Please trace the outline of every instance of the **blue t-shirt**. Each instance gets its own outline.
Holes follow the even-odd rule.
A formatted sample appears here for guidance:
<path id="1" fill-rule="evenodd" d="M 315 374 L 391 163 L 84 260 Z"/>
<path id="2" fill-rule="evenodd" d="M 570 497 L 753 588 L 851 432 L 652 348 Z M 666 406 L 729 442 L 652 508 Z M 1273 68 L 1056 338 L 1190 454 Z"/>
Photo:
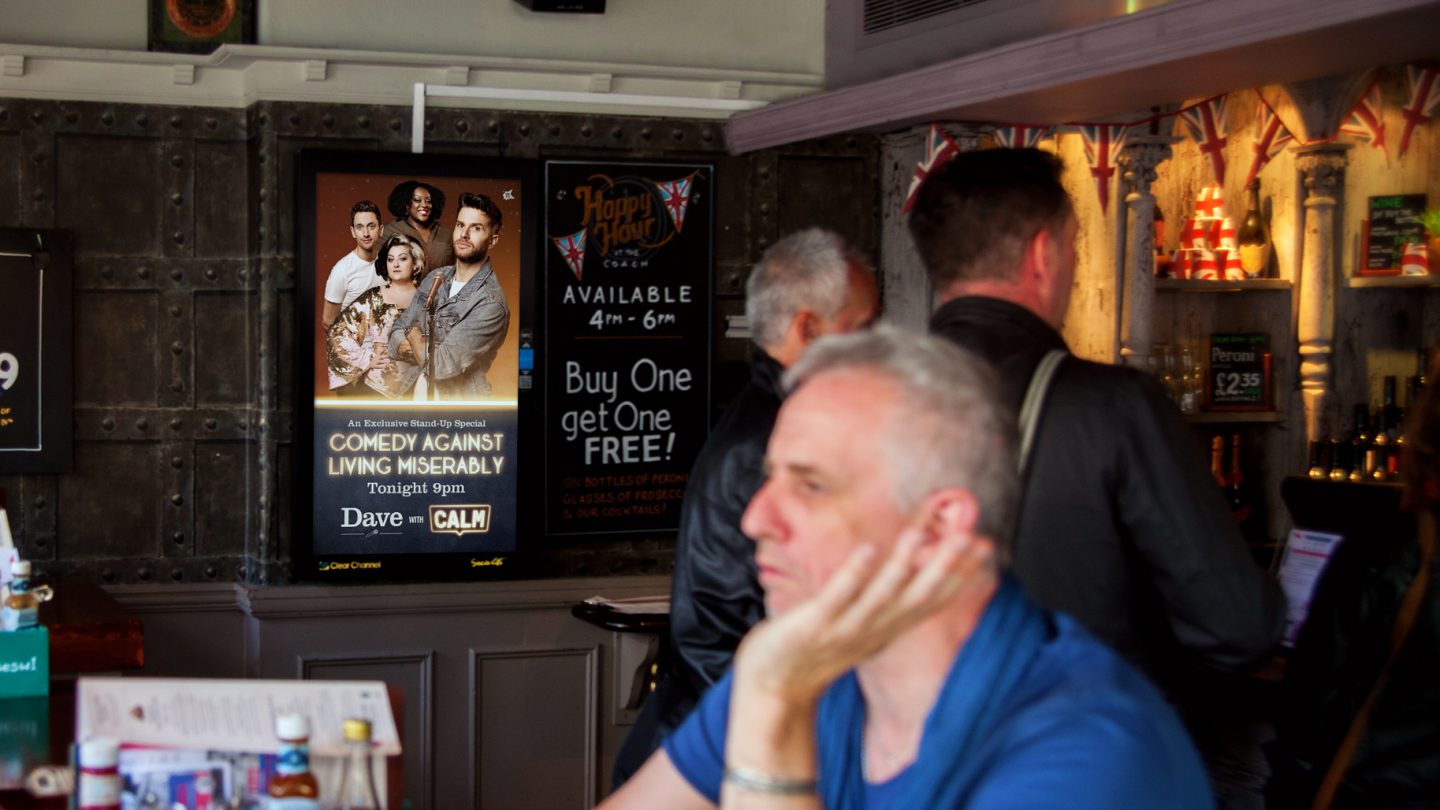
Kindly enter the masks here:
<path id="1" fill-rule="evenodd" d="M 1201 762 L 1176 715 L 1148 681 L 1066 615 L 1046 614 L 1021 595 L 1026 610 L 1044 617 L 1044 637 L 1008 684 L 986 684 L 977 698 L 988 716 L 976 728 L 963 730 L 964 750 L 937 750 L 932 740 L 946 735 L 938 728 L 962 719 L 929 716 L 917 761 L 896 777 L 880 785 L 864 784 L 865 810 L 899 807 L 907 782 L 942 769 L 957 799 L 951 806 L 977 810 L 1055 808 L 1070 810 L 1129 808 L 1213 809 L 1214 803 Z M 663 746 L 678 771 L 698 791 L 718 805 L 732 680 L 728 672 Z M 826 713 L 835 709 L 832 692 L 860 695 L 852 672 L 835 683 L 821 703 L 819 726 L 826 726 Z M 946 690 L 968 688 L 963 679 L 976 670 L 975 658 L 965 661 L 963 649 L 947 680 Z M 826 791 L 825 758 L 822 751 L 822 794 Z M 840 804 L 822 795 L 828 808 Z"/>

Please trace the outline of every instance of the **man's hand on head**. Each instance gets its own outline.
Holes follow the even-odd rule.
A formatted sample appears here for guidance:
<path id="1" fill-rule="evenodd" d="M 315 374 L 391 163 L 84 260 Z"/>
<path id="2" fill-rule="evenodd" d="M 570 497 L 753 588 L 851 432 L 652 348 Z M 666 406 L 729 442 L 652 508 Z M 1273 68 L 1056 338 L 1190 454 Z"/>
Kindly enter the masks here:
<path id="1" fill-rule="evenodd" d="M 813 704 L 834 680 L 879 651 L 889 642 L 939 610 L 969 586 L 988 587 L 990 578 L 981 575 L 994 569 L 994 544 L 970 532 L 933 534 L 928 538 L 924 525 L 908 525 L 888 554 L 879 559 L 873 545 L 859 546 L 816 595 L 783 614 L 762 621 L 744 638 L 735 658 L 736 691 L 755 690 L 794 704 Z"/>

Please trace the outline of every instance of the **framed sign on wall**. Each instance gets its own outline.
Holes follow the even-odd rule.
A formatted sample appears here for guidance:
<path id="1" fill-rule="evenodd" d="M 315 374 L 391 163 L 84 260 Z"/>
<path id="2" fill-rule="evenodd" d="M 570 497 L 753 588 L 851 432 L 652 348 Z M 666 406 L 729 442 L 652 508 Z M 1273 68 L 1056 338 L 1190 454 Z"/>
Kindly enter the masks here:
<path id="1" fill-rule="evenodd" d="M 73 353 L 71 237 L 68 231 L 21 229 L 0 229 L 0 285 L 6 292 L 0 296 L 0 473 L 28 474 L 69 472 L 73 463 Z"/>
<path id="2" fill-rule="evenodd" d="M 545 167 L 544 336 L 544 512 L 546 535 L 641 534 L 674 531 L 691 465 L 708 435 L 713 258 L 714 170 L 709 164 L 548 161 Z"/>
<path id="3" fill-rule="evenodd" d="M 514 574 L 522 558 L 519 492 L 522 458 L 521 424 L 532 382 L 530 343 L 536 196 L 531 162 L 446 156 L 306 151 L 299 155 L 297 222 L 297 332 L 302 355 L 297 365 L 297 474 L 295 577 L 335 581 L 472 578 Z"/>

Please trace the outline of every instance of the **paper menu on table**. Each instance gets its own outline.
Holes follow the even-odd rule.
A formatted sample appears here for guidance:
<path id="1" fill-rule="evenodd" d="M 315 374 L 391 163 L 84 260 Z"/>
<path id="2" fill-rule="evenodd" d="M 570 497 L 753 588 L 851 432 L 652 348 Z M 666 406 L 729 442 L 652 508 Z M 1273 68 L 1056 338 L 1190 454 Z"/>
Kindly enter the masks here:
<path id="1" fill-rule="evenodd" d="M 275 716 L 292 712 L 309 717 L 311 726 L 310 749 L 314 755 L 339 755 L 344 753 L 343 721 L 348 718 L 370 719 L 375 753 L 400 755 L 401 747 L 384 682 L 373 681 L 294 681 L 226 679 L 79 678 L 76 695 L 76 740 L 97 736 L 112 737 L 123 743 L 233 752 L 266 752 L 276 748 Z"/>
<path id="2" fill-rule="evenodd" d="M 1293 646 L 1306 619 L 1314 588 L 1335 550 L 1344 538 L 1340 535 L 1295 529 L 1290 534 L 1279 569 L 1278 578 L 1287 600 L 1288 607 L 1286 628 L 1282 643 L 1287 646 Z"/>

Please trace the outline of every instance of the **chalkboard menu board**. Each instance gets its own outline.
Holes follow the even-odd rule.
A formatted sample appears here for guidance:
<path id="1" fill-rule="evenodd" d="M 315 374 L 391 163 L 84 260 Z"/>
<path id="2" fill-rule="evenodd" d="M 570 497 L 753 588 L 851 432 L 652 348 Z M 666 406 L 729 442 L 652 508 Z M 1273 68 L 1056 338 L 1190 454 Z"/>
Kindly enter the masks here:
<path id="1" fill-rule="evenodd" d="M 69 471 L 72 465 L 72 291 L 69 231 L 0 229 L 0 305 L 0 473 L 57 473 Z"/>
<path id="2" fill-rule="evenodd" d="M 1406 243 L 1426 243 L 1426 232 L 1419 219 L 1426 209 L 1427 199 L 1425 194 L 1374 196 L 1369 198 L 1367 232 L 1360 274 L 1394 274 L 1400 272 L 1402 254 Z"/>
<path id="3" fill-rule="evenodd" d="M 544 371 L 545 523 L 547 535 L 641 533 L 675 530 L 689 470 L 708 433 L 710 325 L 713 248 L 713 168 L 707 165 L 604 163 L 552 161 L 545 164 L 544 339 L 540 346 Z"/>
<path id="4" fill-rule="evenodd" d="M 1262 333 L 1218 333 L 1210 335 L 1207 409 L 1219 411 L 1257 411 L 1274 409 L 1271 393 L 1271 355 L 1268 349 L 1269 335 Z"/>

